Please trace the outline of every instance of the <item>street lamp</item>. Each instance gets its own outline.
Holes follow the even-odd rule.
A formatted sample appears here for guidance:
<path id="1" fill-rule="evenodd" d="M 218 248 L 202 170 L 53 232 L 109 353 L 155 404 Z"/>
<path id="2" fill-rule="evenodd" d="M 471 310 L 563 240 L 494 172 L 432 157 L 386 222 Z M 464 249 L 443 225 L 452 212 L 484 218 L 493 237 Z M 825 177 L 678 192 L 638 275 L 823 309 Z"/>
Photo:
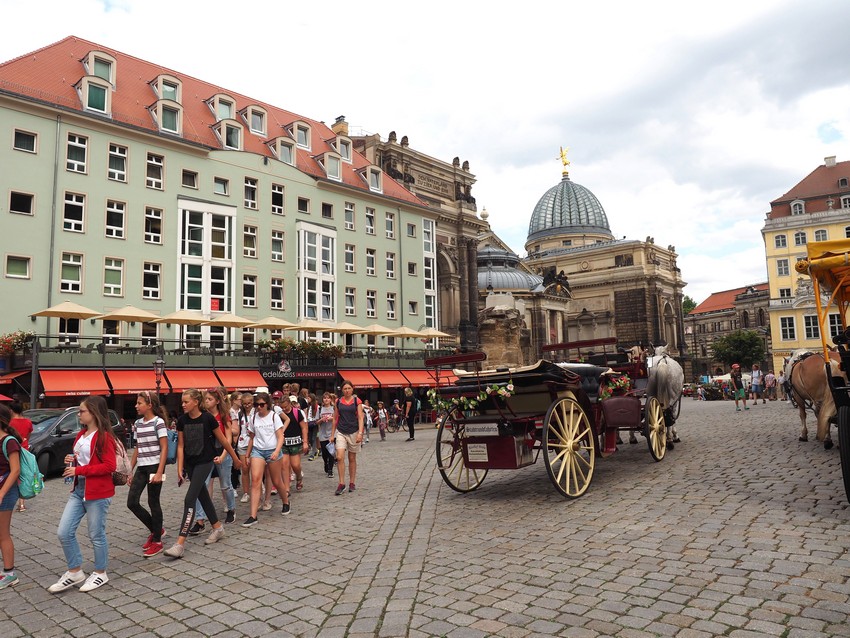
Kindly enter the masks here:
<path id="1" fill-rule="evenodd" d="M 153 363 L 153 367 L 155 375 L 156 389 L 157 398 L 160 399 L 160 390 L 162 378 L 164 372 L 165 366 L 165 361 L 159 356 Z"/>

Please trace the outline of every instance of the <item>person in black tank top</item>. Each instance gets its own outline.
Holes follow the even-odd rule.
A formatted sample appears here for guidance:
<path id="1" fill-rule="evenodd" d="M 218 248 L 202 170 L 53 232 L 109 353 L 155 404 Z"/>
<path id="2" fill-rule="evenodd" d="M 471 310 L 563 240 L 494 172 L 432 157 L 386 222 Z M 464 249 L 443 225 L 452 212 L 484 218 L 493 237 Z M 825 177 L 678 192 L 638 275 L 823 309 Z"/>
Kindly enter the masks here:
<path id="1" fill-rule="evenodd" d="M 364 410 L 361 400 L 354 395 L 354 385 L 346 379 L 342 386 L 343 397 L 337 401 L 336 420 L 332 434 L 336 449 L 336 456 L 340 482 L 334 494 L 339 495 L 345 491 L 345 461 L 347 455 L 349 466 L 349 492 L 355 491 L 355 485 L 357 465 L 356 460 L 362 444 L 364 429 Z"/>

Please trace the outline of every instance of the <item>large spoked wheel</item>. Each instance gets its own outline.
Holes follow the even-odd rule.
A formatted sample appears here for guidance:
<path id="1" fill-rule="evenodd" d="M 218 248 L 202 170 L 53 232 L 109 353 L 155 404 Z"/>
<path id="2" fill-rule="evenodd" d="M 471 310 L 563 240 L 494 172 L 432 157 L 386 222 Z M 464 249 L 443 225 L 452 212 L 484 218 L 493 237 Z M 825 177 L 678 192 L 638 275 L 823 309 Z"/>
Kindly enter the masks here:
<path id="1" fill-rule="evenodd" d="M 458 423 L 453 415 L 444 414 L 439 426 L 436 447 L 437 465 L 444 482 L 455 491 L 463 493 L 471 492 L 480 486 L 487 474 L 487 469 L 474 469 L 467 467 L 464 461 L 461 445 L 464 436 L 463 425 Z"/>
<path id="2" fill-rule="evenodd" d="M 843 406 L 838 409 L 838 422 L 839 452 L 845 493 L 849 503 L 850 501 L 850 407 Z"/>
<path id="3" fill-rule="evenodd" d="M 398 423 L 397 419 L 390 419 L 387 426 L 387 431 L 391 433 L 394 433 L 398 431 Z"/>
<path id="4" fill-rule="evenodd" d="M 666 451 L 666 427 L 664 415 L 664 411 L 659 401 L 654 396 L 647 399 L 645 407 L 645 433 L 649 450 L 655 461 L 659 461 L 664 458 Z"/>
<path id="5" fill-rule="evenodd" d="M 553 403 L 546 414 L 543 426 L 542 440 L 545 445 L 544 459 L 550 479 L 561 494 L 569 498 L 576 498 L 584 494 L 590 484 L 595 464 L 595 449 L 593 432 L 587 416 L 581 407 L 574 399 L 564 398 Z"/>

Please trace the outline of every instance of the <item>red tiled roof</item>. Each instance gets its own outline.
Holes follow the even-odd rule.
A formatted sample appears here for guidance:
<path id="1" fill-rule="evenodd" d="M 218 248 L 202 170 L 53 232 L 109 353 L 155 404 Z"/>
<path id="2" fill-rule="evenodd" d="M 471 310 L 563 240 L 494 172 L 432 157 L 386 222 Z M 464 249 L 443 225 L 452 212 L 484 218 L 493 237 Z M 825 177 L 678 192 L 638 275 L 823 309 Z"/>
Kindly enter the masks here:
<path id="1" fill-rule="evenodd" d="M 101 51 L 116 58 L 115 89 L 112 94 L 112 121 L 156 133 L 160 131 L 147 109 L 159 99 L 149 84 L 162 74 L 172 75 L 182 82 L 182 140 L 214 149 L 223 149 L 213 130 L 216 118 L 205 101 L 220 93 L 228 95 L 236 101 L 234 110 L 238 113 L 248 106 L 259 106 L 267 111 L 267 138 L 252 134 L 243 120 L 243 151 L 273 157 L 266 143 L 271 139 L 289 134 L 284 129 L 298 119 L 311 126 L 311 150 L 297 148 L 296 163 L 298 169 L 319 179 L 327 179 L 325 172 L 315 157 L 335 149 L 327 140 L 334 140 L 336 135 L 327 125 L 184 74 L 77 37 L 70 36 L 58 42 L 0 64 L 0 90 L 79 112 L 83 111 L 75 86 L 86 73 L 81 61 L 92 51 Z M 342 182 L 368 192 L 369 188 L 361 172 L 371 164 L 364 156 L 352 150 L 352 164 L 342 162 Z M 384 173 L 383 178 L 383 196 L 427 207 L 424 202 Z"/>
<path id="2" fill-rule="evenodd" d="M 795 200 L 835 194 L 842 190 L 850 193 L 850 189 L 839 189 L 839 178 L 850 178 L 850 161 L 838 162 L 833 166 L 822 165 L 818 167 L 786 193 L 770 203 L 774 205 Z"/>
<path id="3" fill-rule="evenodd" d="M 688 315 L 693 315 L 724 310 L 730 310 L 734 308 L 735 297 L 745 292 L 751 287 L 760 292 L 769 290 L 769 286 L 767 282 L 746 286 L 729 290 L 713 293 L 708 298 L 693 309 Z"/>

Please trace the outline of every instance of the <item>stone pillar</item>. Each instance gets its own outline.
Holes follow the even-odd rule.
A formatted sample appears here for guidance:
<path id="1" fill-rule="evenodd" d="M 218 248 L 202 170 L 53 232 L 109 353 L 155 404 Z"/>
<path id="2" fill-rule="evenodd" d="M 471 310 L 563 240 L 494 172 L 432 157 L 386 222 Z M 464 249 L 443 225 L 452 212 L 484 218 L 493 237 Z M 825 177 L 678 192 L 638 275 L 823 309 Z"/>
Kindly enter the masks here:
<path id="1" fill-rule="evenodd" d="M 459 316 L 458 329 L 461 349 L 465 350 L 474 346 L 470 342 L 470 320 L 469 320 L 471 305 L 469 297 L 467 253 L 466 244 L 466 239 L 458 237 L 458 263 L 459 285 Z"/>
<path id="2" fill-rule="evenodd" d="M 469 304 L 468 316 L 470 321 L 469 338 L 471 347 L 477 347 L 479 342 L 478 329 L 478 316 L 479 296 L 478 279 L 477 256 L 477 241 L 468 238 L 467 243 L 467 280 Z"/>

